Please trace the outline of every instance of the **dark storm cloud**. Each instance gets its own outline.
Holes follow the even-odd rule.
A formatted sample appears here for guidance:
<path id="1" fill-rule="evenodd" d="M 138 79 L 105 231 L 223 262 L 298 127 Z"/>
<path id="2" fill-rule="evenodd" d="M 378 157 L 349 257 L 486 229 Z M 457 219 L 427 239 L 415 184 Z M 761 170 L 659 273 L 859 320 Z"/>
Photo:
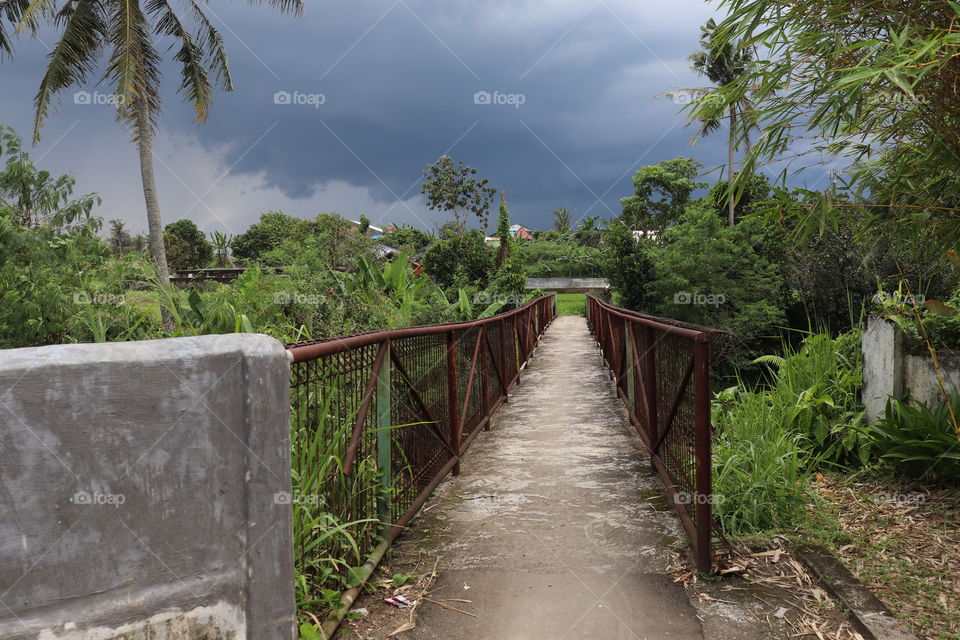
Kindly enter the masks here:
<path id="1" fill-rule="evenodd" d="M 201 127 L 192 122 L 192 112 L 175 96 L 176 77 L 169 65 L 165 79 L 163 129 L 198 138 L 206 148 L 225 148 L 230 175 L 255 175 L 290 198 L 309 198 L 319 186 L 335 181 L 369 189 L 372 197 L 386 204 L 416 196 L 421 168 L 445 152 L 474 166 L 498 188 L 506 190 L 515 217 L 531 226 L 549 225 L 550 210 L 564 205 L 576 213 L 609 216 L 619 212 L 617 201 L 630 193 L 630 178 L 637 167 L 680 155 L 693 155 L 711 167 L 723 162 L 723 139 L 706 139 L 692 149 L 676 104 L 652 96 L 672 88 L 703 84 L 688 71 L 686 56 L 696 45 L 698 27 L 712 11 L 698 0 L 667 3 L 602 1 L 469 3 L 456 0 L 386 0 L 366 3 L 310 4 L 304 17 L 277 16 L 265 8 L 239 4 L 209 5 L 229 47 L 236 91 L 216 96 L 210 120 Z M 25 136 L 44 49 L 33 44 L 1 68 L 4 98 L 0 110 L 0 122 L 15 124 Z M 79 118 L 83 120 L 46 158 L 70 158 L 119 136 L 107 110 L 80 112 L 66 95 L 64 107 L 45 133 L 47 145 Z M 91 187 L 109 198 L 110 184 Z"/>

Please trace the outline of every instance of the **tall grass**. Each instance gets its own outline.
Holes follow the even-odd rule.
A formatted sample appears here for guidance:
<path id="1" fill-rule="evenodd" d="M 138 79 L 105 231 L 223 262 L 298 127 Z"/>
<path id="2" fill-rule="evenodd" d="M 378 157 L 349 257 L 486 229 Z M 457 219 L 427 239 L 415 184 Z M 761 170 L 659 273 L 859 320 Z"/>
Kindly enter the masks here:
<path id="1" fill-rule="evenodd" d="M 803 438 L 798 434 L 784 427 L 784 408 L 771 402 L 766 394 L 753 392 L 739 392 L 720 420 L 718 441 L 714 449 L 714 491 L 717 497 L 713 511 L 722 524 L 725 534 L 734 536 L 792 527 L 802 517 L 806 498 L 806 469 L 811 453 L 802 446 Z"/>
<path id="2" fill-rule="evenodd" d="M 343 383 L 334 377 L 322 387 L 302 386 L 293 389 L 298 396 L 293 403 L 291 418 L 293 527 L 297 606 L 301 611 L 332 607 L 339 599 L 340 591 L 351 582 L 351 569 L 364 563 L 363 554 L 376 536 L 377 518 L 356 516 L 375 512 L 381 484 L 375 460 L 369 455 L 358 457 L 350 475 L 342 474 L 342 466 L 354 421 L 336 416 L 332 410 Z"/>
<path id="3" fill-rule="evenodd" d="M 714 492 L 717 496 L 714 508 L 726 535 L 739 536 L 790 529 L 799 524 L 811 495 L 808 486 L 810 475 L 820 467 L 847 468 L 865 463 L 870 457 L 874 440 L 865 425 L 858 397 L 861 374 L 857 355 L 858 335 L 854 333 L 835 339 L 824 333 L 808 335 L 797 349 L 784 345 L 784 356 L 765 356 L 756 361 L 771 366 L 767 380 L 751 387 L 742 382 L 716 396 L 713 418 L 716 432 L 714 451 Z"/>

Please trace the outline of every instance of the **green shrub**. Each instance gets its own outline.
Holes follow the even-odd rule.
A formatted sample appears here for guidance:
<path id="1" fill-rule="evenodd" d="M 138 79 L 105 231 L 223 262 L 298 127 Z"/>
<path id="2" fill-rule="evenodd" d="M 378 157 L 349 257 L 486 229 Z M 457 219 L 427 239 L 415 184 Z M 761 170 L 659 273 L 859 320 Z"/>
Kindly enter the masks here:
<path id="1" fill-rule="evenodd" d="M 735 389 L 727 390 L 719 403 L 726 408 L 714 412 L 717 439 L 714 449 L 713 489 L 715 497 L 714 512 L 726 535 L 739 536 L 793 528 L 801 521 L 808 496 L 806 469 L 811 453 L 803 447 L 802 435 L 783 428 L 783 408 L 772 404 L 766 394 Z"/>
<path id="2" fill-rule="evenodd" d="M 713 419 L 717 434 L 714 449 L 714 491 L 719 497 L 715 510 L 725 532 L 731 535 L 745 535 L 792 528 L 798 524 L 810 495 L 807 486 L 809 475 L 822 466 L 849 468 L 867 463 L 876 446 L 874 437 L 863 423 L 863 412 L 858 396 L 861 379 L 859 352 L 851 347 L 858 342 L 858 332 L 834 340 L 827 334 L 813 334 L 804 339 L 798 350 L 785 345 L 785 356 L 765 356 L 758 360 L 771 366 L 769 380 L 751 390 L 742 383 L 716 396 Z"/>
<path id="3" fill-rule="evenodd" d="M 871 427 L 881 461 L 891 464 L 895 473 L 907 479 L 955 483 L 960 481 L 960 441 L 954 429 L 949 406 L 945 402 L 932 407 L 919 403 L 889 398 L 882 418 Z M 960 396 L 953 394 L 950 401 L 954 414 L 960 416 Z"/>
<path id="4" fill-rule="evenodd" d="M 428 249 L 423 259 L 426 273 L 443 289 L 453 289 L 470 286 L 486 288 L 493 274 L 495 265 L 493 252 L 484 243 L 484 234 L 477 230 L 470 230 L 460 234 L 456 234 L 438 241 Z"/>
<path id="5" fill-rule="evenodd" d="M 196 225 L 192 220 L 182 219 L 169 224 L 165 227 L 164 238 L 167 260 L 171 269 L 177 270 L 203 268 L 209 265 L 213 257 L 213 248 L 202 231 Z"/>
<path id="6" fill-rule="evenodd" d="M 555 241 L 539 239 L 524 244 L 524 264 L 528 277 L 542 278 L 547 277 L 604 277 L 604 251 L 598 248 L 578 245 L 571 241 Z"/>
<path id="7" fill-rule="evenodd" d="M 628 226 L 619 219 L 610 225 L 606 240 L 607 245 L 604 263 L 604 274 L 610 285 L 618 294 L 618 305 L 635 311 L 652 312 L 654 305 L 648 288 L 650 283 L 655 277 L 655 267 L 649 256 L 649 246 L 652 241 L 645 239 L 638 241 Z"/>
<path id="8" fill-rule="evenodd" d="M 728 351 L 729 359 L 740 365 L 777 346 L 779 330 L 785 319 L 779 299 L 783 281 L 777 266 L 764 255 L 762 250 L 771 233 L 758 219 L 747 218 L 733 227 L 726 226 L 712 210 L 702 206 L 695 206 L 688 209 L 679 223 L 668 228 L 663 235 L 663 243 L 650 246 L 646 253 L 655 268 L 655 277 L 647 286 L 654 314 L 734 332 L 735 341 Z"/>

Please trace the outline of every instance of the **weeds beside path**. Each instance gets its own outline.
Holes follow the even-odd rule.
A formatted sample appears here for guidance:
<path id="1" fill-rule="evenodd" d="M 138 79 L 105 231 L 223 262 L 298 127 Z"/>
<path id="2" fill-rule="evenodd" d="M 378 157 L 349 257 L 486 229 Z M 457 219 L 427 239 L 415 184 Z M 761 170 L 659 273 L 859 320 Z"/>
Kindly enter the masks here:
<path id="1" fill-rule="evenodd" d="M 960 489 L 931 491 L 921 487 L 894 488 L 882 484 L 846 482 L 826 478 L 817 488 L 817 493 L 822 497 L 841 529 L 832 549 L 845 566 L 921 638 L 932 640 L 958 640 L 960 632 Z"/>

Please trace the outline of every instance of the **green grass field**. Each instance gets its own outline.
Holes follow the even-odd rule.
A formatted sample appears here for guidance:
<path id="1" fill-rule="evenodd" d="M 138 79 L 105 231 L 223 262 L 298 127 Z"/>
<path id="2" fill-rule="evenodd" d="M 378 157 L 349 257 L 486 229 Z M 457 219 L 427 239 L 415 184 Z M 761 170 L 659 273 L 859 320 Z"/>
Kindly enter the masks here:
<path id="1" fill-rule="evenodd" d="M 567 293 L 556 293 L 557 305 L 557 315 L 585 315 L 586 299 L 585 294 Z"/>

